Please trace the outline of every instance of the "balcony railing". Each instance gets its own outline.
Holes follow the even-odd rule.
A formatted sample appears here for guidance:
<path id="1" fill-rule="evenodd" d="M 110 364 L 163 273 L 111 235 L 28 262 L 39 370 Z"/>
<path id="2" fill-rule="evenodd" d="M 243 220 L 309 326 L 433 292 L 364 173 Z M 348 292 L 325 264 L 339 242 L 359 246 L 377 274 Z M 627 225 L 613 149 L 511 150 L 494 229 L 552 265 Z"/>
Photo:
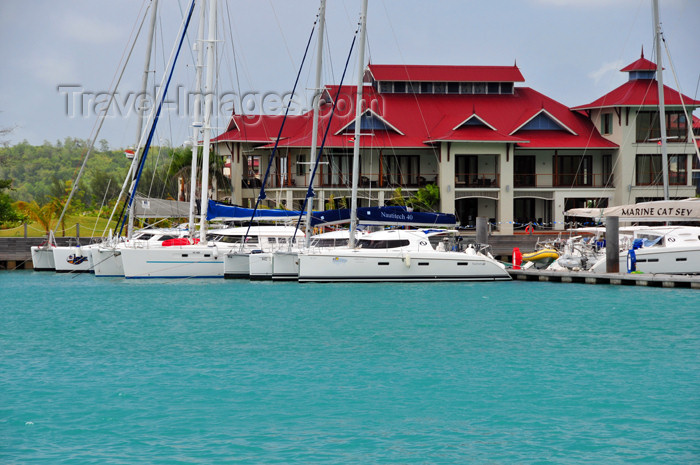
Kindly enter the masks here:
<path id="1" fill-rule="evenodd" d="M 437 183 L 437 173 L 404 174 L 396 173 L 383 174 L 368 172 L 361 172 L 358 184 L 359 189 L 378 188 L 382 189 L 411 188 L 419 188 L 432 183 Z M 316 185 L 322 188 L 351 188 L 352 172 L 335 172 L 331 174 L 325 173 L 316 175 Z M 284 176 L 273 174 L 268 178 L 268 188 L 304 188 L 308 187 L 309 174 L 301 176 L 296 175 Z M 243 188 L 260 187 L 260 181 L 255 179 L 243 179 Z"/>
<path id="2" fill-rule="evenodd" d="M 455 178 L 455 184 L 456 188 L 496 188 L 500 187 L 500 174 L 496 173 L 456 173 Z"/>
<path id="3" fill-rule="evenodd" d="M 514 186 L 517 188 L 540 187 L 560 187 L 575 188 L 606 187 L 614 187 L 612 175 L 608 173 L 603 174 L 593 173 L 541 173 L 537 174 L 531 173 L 520 173 L 514 175 Z"/>

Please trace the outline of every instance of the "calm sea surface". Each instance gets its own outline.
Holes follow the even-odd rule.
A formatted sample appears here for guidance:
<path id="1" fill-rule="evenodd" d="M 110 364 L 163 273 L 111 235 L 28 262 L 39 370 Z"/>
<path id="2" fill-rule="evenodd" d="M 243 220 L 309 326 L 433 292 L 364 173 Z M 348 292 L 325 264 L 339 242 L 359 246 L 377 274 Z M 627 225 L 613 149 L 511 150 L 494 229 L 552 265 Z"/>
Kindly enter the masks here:
<path id="1" fill-rule="evenodd" d="M 529 282 L 326 285 L 213 280 L 174 281 L 102 279 L 91 276 L 16 271 L 0 273 L 0 464 L 308 464 L 526 464 L 530 463 L 593 464 L 700 464 L 700 291 Z"/>

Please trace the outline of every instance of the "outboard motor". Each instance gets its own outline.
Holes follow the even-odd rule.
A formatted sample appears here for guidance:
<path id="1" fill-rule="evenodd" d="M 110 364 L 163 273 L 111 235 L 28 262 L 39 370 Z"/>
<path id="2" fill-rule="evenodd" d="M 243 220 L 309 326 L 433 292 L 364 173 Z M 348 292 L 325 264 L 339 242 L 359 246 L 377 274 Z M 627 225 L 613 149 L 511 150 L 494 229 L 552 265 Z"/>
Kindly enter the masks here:
<path id="1" fill-rule="evenodd" d="M 628 250 L 627 261 L 627 272 L 630 273 L 637 271 L 636 268 L 636 254 L 635 250 L 642 248 L 644 240 L 639 238 L 633 241 L 632 249 Z"/>

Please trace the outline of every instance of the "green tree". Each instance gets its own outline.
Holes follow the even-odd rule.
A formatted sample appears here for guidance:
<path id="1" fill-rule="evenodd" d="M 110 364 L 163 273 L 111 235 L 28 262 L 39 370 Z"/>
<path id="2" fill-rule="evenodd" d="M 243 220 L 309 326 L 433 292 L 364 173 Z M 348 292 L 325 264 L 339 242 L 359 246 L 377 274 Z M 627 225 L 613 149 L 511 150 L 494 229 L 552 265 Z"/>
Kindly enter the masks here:
<path id="1" fill-rule="evenodd" d="M 422 211 L 433 212 L 439 209 L 439 204 L 440 198 L 439 187 L 435 184 L 428 184 L 425 186 L 420 188 L 415 195 L 410 198 L 407 203 L 417 211 Z"/>
<path id="2" fill-rule="evenodd" d="M 0 226 L 11 225 L 17 223 L 22 219 L 19 213 L 13 205 L 11 197 L 3 191 L 11 189 L 12 181 L 11 179 L 7 180 L 0 180 Z"/>
<path id="3" fill-rule="evenodd" d="M 29 202 L 19 201 L 13 205 L 28 218 L 37 223 L 42 227 L 47 235 L 48 235 L 52 228 L 52 225 L 56 216 L 56 205 L 53 203 L 48 203 L 40 206 L 36 201 Z"/>

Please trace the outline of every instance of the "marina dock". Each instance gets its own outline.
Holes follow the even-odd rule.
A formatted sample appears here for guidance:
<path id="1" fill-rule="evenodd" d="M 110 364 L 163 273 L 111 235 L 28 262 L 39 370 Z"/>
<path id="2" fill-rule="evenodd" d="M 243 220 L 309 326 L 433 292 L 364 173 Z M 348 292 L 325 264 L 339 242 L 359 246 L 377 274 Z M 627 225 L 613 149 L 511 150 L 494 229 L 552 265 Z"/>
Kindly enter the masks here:
<path id="1" fill-rule="evenodd" d="M 637 286 L 674 288 L 685 288 L 700 289 L 700 276 L 656 274 L 612 273 L 593 273 L 586 271 L 556 271 L 534 270 L 518 270 L 508 269 L 509 273 L 514 280 L 569 283 L 602 284 Z"/>

